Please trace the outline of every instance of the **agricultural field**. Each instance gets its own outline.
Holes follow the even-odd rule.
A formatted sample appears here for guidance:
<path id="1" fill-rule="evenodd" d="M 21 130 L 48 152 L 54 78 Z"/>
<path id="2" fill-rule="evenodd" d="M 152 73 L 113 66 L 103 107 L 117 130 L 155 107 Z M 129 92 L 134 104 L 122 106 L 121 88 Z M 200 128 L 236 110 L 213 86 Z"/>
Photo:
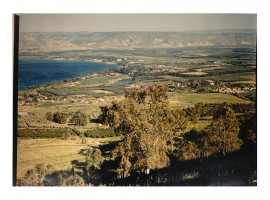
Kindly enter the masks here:
<path id="1" fill-rule="evenodd" d="M 176 93 L 171 93 L 169 99 L 172 106 L 177 107 L 186 107 L 191 106 L 195 104 L 200 102 L 205 103 L 221 103 L 225 102 L 234 104 L 235 103 L 250 103 L 250 101 L 248 100 L 244 100 L 240 98 L 229 94 L 211 93 L 200 94 L 188 93 L 180 93 L 182 94 Z"/>
<path id="2" fill-rule="evenodd" d="M 249 74 L 247 75 L 243 75 L 239 77 L 246 79 L 245 81 L 240 81 L 234 83 L 247 83 L 256 84 L 256 76 L 253 75 L 253 74 Z"/>
<path id="3" fill-rule="evenodd" d="M 82 85 L 97 85 L 104 84 L 109 82 L 109 84 L 111 84 L 119 80 L 126 78 L 128 78 L 127 76 L 123 75 L 117 75 L 113 76 L 110 76 L 96 77 L 83 80 L 81 82 Z"/>
<path id="4" fill-rule="evenodd" d="M 256 84 L 255 80 L 256 74 L 251 72 L 246 72 L 248 73 L 239 73 L 227 74 L 220 76 L 209 76 L 206 78 L 212 79 L 210 80 L 215 80 L 227 82 L 238 83 L 251 83 Z"/>
<path id="5" fill-rule="evenodd" d="M 181 77 L 179 77 L 167 75 L 165 76 L 160 76 L 166 80 L 170 80 L 178 82 L 184 82 L 188 80 L 188 79 Z"/>

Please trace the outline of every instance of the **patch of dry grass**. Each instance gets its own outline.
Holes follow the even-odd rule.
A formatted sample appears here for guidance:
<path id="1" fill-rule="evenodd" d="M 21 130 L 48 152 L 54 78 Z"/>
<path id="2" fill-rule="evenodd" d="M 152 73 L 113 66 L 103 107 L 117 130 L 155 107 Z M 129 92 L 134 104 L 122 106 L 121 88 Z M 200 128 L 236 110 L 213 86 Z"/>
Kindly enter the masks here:
<path id="1" fill-rule="evenodd" d="M 238 81 L 233 83 L 245 83 L 256 84 L 256 76 L 239 76 L 248 80 L 242 81 Z"/>
<path id="2" fill-rule="evenodd" d="M 85 157 L 79 152 L 83 149 L 88 149 L 91 145 L 96 147 L 103 144 L 108 143 L 112 141 L 116 141 L 120 139 L 119 137 L 105 138 L 86 138 L 86 144 L 82 144 L 82 138 L 73 136 L 67 139 L 68 140 L 63 140 L 55 138 L 49 139 L 19 139 L 17 153 L 17 178 L 23 177 L 27 170 L 33 168 L 36 164 L 41 163 L 48 164 L 52 165 L 55 170 L 62 170 L 67 169 L 72 167 L 71 161 L 76 160 L 83 162 L 85 161 Z"/>
<path id="3" fill-rule="evenodd" d="M 227 67 L 220 67 L 216 66 L 218 67 L 208 67 L 197 69 L 196 70 L 196 71 L 201 72 L 207 70 L 212 70 L 223 69 Z"/>
<path id="4" fill-rule="evenodd" d="M 113 94 L 113 92 L 104 90 L 91 90 L 91 92 L 98 93 L 112 94 Z"/>
<path id="5" fill-rule="evenodd" d="M 200 76 L 201 75 L 205 75 L 208 73 L 204 72 L 200 72 L 199 71 L 195 72 L 188 72 L 182 73 L 180 74 L 187 75 L 195 75 Z"/>
<path id="6" fill-rule="evenodd" d="M 256 80 L 256 76 L 239 76 L 250 80 L 256 81 L 254 80 Z"/>

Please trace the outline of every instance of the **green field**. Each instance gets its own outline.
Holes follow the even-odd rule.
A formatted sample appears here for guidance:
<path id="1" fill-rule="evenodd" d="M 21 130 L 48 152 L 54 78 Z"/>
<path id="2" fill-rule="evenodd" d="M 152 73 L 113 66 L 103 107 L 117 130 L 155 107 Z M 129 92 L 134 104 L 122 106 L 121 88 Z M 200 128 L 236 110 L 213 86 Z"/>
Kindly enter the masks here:
<path id="1" fill-rule="evenodd" d="M 46 95 L 67 96 L 71 95 L 86 94 L 91 94 L 91 91 L 89 89 L 78 87 L 68 87 L 58 86 L 56 87 L 50 87 L 41 89 L 40 92 Z"/>
<path id="2" fill-rule="evenodd" d="M 210 76 L 204 77 L 209 80 L 212 80 L 217 81 L 215 80 L 227 82 L 240 81 L 248 81 L 250 80 L 244 77 L 247 76 L 252 76 L 256 77 L 256 74 L 253 72 L 247 72 L 243 73 L 239 73 L 227 74 L 215 76 Z"/>
<path id="3" fill-rule="evenodd" d="M 253 90 L 249 91 L 242 93 L 236 95 L 239 97 L 247 100 L 256 101 L 256 97 L 257 99 L 256 94 L 256 90 Z"/>
<path id="4" fill-rule="evenodd" d="M 205 93 L 201 94 L 195 93 L 171 93 L 169 96 L 170 101 L 172 105 L 173 106 L 186 107 L 191 106 L 195 104 L 200 102 L 205 103 L 221 103 L 225 102 L 230 103 L 250 103 L 250 101 L 246 100 L 244 100 L 235 96 L 229 94 L 213 93 Z"/>
<path id="5" fill-rule="evenodd" d="M 125 75 L 119 75 L 115 76 L 106 76 L 98 77 L 87 79 L 81 81 L 81 84 L 85 85 L 92 84 L 98 84 L 105 83 L 111 80 L 117 79 L 121 79 L 127 76 Z"/>
<path id="6" fill-rule="evenodd" d="M 136 83 L 147 82 L 153 82 L 154 83 L 155 82 L 162 81 L 166 80 L 162 77 L 158 77 L 150 76 L 140 76 L 135 78 L 136 82 Z"/>
<path id="7" fill-rule="evenodd" d="M 63 103 L 46 103 L 36 106 L 39 107 L 45 107 L 45 108 L 54 106 L 63 105 Z"/>
<path id="8" fill-rule="evenodd" d="M 170 80 L 179 82 L 183 82 L 187 81 L 187 79 L 182 77 L 173 76 L 167 75 L 163 76 L 160 76 L 163 78 L 167 80 Z"/>

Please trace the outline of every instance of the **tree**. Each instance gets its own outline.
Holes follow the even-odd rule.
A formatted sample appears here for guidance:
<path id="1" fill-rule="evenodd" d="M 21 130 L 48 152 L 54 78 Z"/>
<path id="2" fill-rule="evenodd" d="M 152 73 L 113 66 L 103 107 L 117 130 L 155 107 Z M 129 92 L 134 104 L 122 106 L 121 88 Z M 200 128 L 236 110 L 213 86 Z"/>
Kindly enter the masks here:
<path id="1" fill-rule="evenodd" d="M 182 133 L 182 137 L 176 143 L 175 148 L 173 154 L 176 157 L 180 160 L 189 160 L 196 159 L 201 157 L 203 152 L 202 149 L 203 144 L 202 139 L 204 136 L 204 131 L 200 131 L 196 128 L 195 128 L 190 131 L 183 134 Z"/>
<path id="2" fill-rule="evenodd" d="M 94 181 L 98 179 L 99 179 L 99 171 L 103 162 L 103 158 L 100 149 L 94 148 L 96 149 L 93 149 L 89 150 L 86 158 L 86 166 L 87 176 L 90 180 Z"/>
<path id="3" fill-rule="evenodd" d="M 200 102 L 194 105 L 196 106 L 194 108 L 195 114 L 197 114 L 199 118 L 203 113 L 204 108 L 204 104 L 201 102 Z"/>
<path id="4" fill-rule="evenodd" d="M 47 112 L 46 115 L 46 119 L 50 121 L 53 121 L 53 114 L 51 112 Z"/>
<path id="5" fill-rule="evenodd" d="M 174 124 L 174 126 L 175 130 L 173 131 L 181 130 L 185 129 L 187 126 L 188 120 L 187 115 L 185 111 L 181 109 L 173 109 L 175 110 L 171 110 L 172 117 L 171 115 L 170 119 L 172 124 Z"/>
<path id="6" fill-rule="evenodd" d="M 64 124 L 65 124 L 67 119 L 66 116 L 65 116 L 61 113 L 59 112 L 55 112 L 57 113 L 54 113 L 53 117 L 53 121 L 57 123 Z"/>
<path id="7" fill-rule="evenodd" d="M 130 98 L 134 99 L 137 103 L 144 103 L 147 96 L 147 92 L 149 91 L 145 90 L 144 90 L 140 88 L 136 88 L 130 91 L 125 91 L 125 96 L 126 98 Z"/>
<path id="8" fill-rule="evenodd" d="M 72 117 L 71 121 L 76 125 L 85 126 L 87 123 L 87 116 L 83 114 L 76 114 Z"/>
<path id="9" fill-rule="evenodd" d="M 96 149 L 92 149 L 88 151 L 88 152 L 86 161 L 87 165 L 88 170 L 91 166 L 92 167 L 96 169 L 100 169 L 101 166 L 103 162 L 103 157 L 102 157 L 100 149 L 94 148 Z"/>
<path id="10" fill-rule="evenodd" d="M 152 169 L 157 169 L 169 166 L 170 161 L 167 155 L 168 152 L 173 143 L 173 133 L 183 126 L 178 124 L 185 121 L 182 116 L 186 113 L 173 110 L 169 107 L 169 103 L 167 94 L 168 90 L 167 86 L 159 83 L 152 86 L 148 89 L 135 89 L 126 94 L 125 99 L 119 102 L 113 102 L 111 106 L 109 107 L 102 108 L 102 117 L 108 121 L 104 122 L 117 129 L 120 129 L 126 134 L 124 139 L 113 152 L 114 157 L 119 157 L 120 161 L 118 171 L 118 175 L 121 177 L 129 176 L 132 170 L 148 173 Z"/>
<path id="11" fill-rule="evenodd" d="M 232 109 L 225 102 L 215 114 L 211 125 L 205 136 L 204 140 L 205 146 L 205 150 L 211 152 L 222 152 L 225 157 L 225 153 L 236 151 L 234 150 L 239 150 L 242 144 L 242 140 L 238 137 L 239 129 L 238 121 L 237 120 Z"/>
<path id="12" fill-rule="evenodd" d="M 200 118 L 202 115 L 205 107 L 203 103 L 201 102 L 198 103 L 194 105 L 196 106 L 192 109 L 192 112 L 189 111 L 190 119 L 191 117 L 191 122 L 194 124 L 198 123 Z"/>
<path id="13" fill-rule="evenodd" d="M 181 139 L 178 143 L 177 141 L 177 147 L 175 151 L 174 152 L 174 156 L 178 157 L 179 160 L 190 160 L 195 159 L 199 157 L 200 157 L 200 150 L 197 143 L 185 139 Z"/>

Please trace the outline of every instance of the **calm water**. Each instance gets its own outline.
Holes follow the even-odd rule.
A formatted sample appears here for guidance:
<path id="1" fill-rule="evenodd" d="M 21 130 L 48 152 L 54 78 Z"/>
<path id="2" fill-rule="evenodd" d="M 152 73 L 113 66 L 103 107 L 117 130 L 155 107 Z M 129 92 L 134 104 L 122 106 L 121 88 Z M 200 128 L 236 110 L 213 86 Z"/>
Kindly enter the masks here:
<path id="1" fill-rule="evenodd" d="M 30 86 L 46 84 L 51 82 L 68 79 L 69 78 L 84 76 L 88 74 L 92 74 L 98 72 L 103 71 L 107 69 L 119 67 L 118 65 L 107 64 L 103 63 L 98 63 L 78 61 L 66 61 L 44 60 L 19 60 L 18 73 L 18 90 L 24 90 L 30 87 Z"/>

